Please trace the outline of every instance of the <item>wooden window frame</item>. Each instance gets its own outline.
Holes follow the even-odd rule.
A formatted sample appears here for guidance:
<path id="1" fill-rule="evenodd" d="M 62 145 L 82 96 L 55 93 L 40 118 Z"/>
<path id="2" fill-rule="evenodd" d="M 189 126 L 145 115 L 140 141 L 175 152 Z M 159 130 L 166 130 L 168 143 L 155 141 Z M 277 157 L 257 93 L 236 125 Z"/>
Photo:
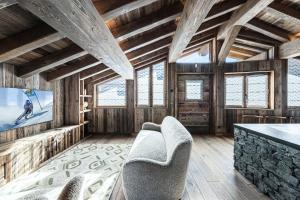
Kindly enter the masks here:
<path id="1" fill-rule="evenodd" d="M 166 100 L 167 92 L 166 94 L 167 88 L 167 65 L 166 60 L 162 60 L 164 61 L 159 61 L 146 66 L 135 70 L 135 95 L 136 99 L 135 106 L 138 108 L 152 108 L 150 107 L 159 108 L 166 107 L 167 103 L 167 98 Z M 164 63 L 164 83 L 163 93 L 164 97 L 163 104 L 161 105 L 153 105 L 153 65 L 159 64 L 160 63 Z M 149 68 L 149 101 L 148 105 L 139 105 L 138 102 L 138 85 L 137 72 L 140 70 L 146 69 L 144 68 Z"/>
<path id="2" fill-rule="evenodd" d="M 225 109 L 231 109 L 260 110 L 274 110 L 274 71 L 256 71 L 252 72 L 245 72 L 225 73 L 224 76 L 224 105 Z M 255 106 L 248 107 L 248 84 L 247 77 L 251 76 L 255 76 L 253 75 L 267 75 L 267 84 L 268 96 L 267 107 L 263 107 Z M 243 104 L 242 106 L 232 105 L 226 105 L 226 84 L 225 79 L 227 76 L 230 77 L 239 76 L 243 77 Z"/>
<path id="3" fill-rule="evenodd" d="M 109 105 L 105 106 L 101 105 L 98 105 L 97 100 L 97 94 L 98 96 L 97 87 L 98 85 L 103 84 L 109 81 L 111 81 L 115 79 L 119 78 L 121 77 L 116 77 L 116 78 L 103 81 L 103 82 L 98 83 L 94 85 L 94 93 L 96 94 L 94 100 L 94 105 L 96 105 L 95 108 L 127 108 L 127 82 L 125 79 L 125 105 Z"/>

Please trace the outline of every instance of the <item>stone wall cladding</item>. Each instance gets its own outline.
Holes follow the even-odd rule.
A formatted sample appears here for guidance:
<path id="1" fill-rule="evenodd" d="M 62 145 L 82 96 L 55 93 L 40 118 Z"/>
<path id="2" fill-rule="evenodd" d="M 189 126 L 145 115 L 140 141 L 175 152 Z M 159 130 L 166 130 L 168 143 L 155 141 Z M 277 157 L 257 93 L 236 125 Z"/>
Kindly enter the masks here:
<path id="1" fill-rule="evenodd" d="M 247 130 L 235 126 L 234 131 L 234 168 L 237 170 L 250 181 L 257 186 L 260 191 L 266 194 L 275 200 L 300 200 L 300 151 L 294 148 L 288 146 L 257 135 Z"/>

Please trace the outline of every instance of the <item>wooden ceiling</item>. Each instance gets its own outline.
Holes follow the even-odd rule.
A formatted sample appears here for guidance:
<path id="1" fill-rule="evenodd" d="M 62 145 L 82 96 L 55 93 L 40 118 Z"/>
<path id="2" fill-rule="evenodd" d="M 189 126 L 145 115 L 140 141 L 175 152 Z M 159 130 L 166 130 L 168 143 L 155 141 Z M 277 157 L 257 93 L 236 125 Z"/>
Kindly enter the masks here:
<path id="1" fill-rule="evenodd" d="M 182 0 L 97 0 L 87 1 L 31 0 L 24 1 L 18 0 L 0 0 L 0 62 L 8 62 L 17 66 L 17 74 L 22 77 L 26 77 L 36 73 L 45 73 L 49 80 L 58 80 L 79 72 L 80 72 L 85 80 L 94 82 L 110 77 L 121 75 L 126 78 L 132 78 L 132 68 L 139 68 L 164 59 L 169 59 L 173 62 L 181 56 L 196 52 L 204 45 L 216 42 L 220 47 L 217 60 L 219 64 L 223 63 L 226 57 L 232 57 L 243 60 L 261 58 L 266 58 L 271 48 L 278 49 L 279 58 L 286 58 L 300 55 L 299 48 L 296 48 L 300 35 L 300 0 L 216 0 L 212 1 Z M 83 8 L 73 10 L 75 17 L 67 10 L 74 7 Z M 48 10 L 41 2 L 51 5 L 54 9 Z M 61 15 L 67 11 L 68 15 Z"/>

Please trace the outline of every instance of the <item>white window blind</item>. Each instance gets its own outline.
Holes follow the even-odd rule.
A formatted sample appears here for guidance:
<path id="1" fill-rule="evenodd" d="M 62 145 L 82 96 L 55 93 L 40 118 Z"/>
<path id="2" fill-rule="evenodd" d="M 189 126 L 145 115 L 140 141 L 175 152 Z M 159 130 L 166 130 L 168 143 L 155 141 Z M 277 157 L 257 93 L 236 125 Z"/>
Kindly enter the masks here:
<path id="1" fill-rule="evenodd" d="M 189 100 L 202 100 L 203 98 L 203 80 L 186 80 L 186 99 Z"/>
<path id="2" fill-rule="evenodd" d="M 299 59 L 295 59 L 291 58 L 293 59 L 288 59 L 288 106 L 291 107 L 295 107 L 300 106 L 300 61 Z"/>
<path id="3" fill-rule="evenodd" d="M 164 105 L 164 87 L 165 71 L 164 62 L 163 62 L 153 65 L 152 72 L 152 79 L 153 101 L 153 105 Z"/>
<path id="4" fill-rule="evenodd" d="M 137 105 L 149 105 L 149 85 L 150 71 L 149 67 L 141 70 L 139 70 L 137 72 Z"/>
<path id="5" fill-rule="evenodd" d="M 268 106 L 268 92 L 269 94 L 268 87 L 268 75 L 250 75 L 252 76 L 247 76 L 247 91 L 248 89 L 247 98 L 247 107 L 252 107 L 267 108 Z"/>
<path id="6" fill-rule="evenodd" d="M 225 105 L 228 106 L 235 106 L 242 107 L 243 105 L 244 87 L 243 80 L 244 82 L 243 76 L 229 76 L 225 77 L 225 92 L 226 90 L 225 99 Z"/>

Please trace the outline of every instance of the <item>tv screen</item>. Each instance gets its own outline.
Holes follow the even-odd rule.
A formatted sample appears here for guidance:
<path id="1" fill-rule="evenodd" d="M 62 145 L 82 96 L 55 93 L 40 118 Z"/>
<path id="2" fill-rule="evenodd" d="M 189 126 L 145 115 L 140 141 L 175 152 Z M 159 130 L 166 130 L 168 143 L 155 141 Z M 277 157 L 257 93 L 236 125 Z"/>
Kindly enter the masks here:
<path id="1" fill-rule="evenodd" d="M 53 119 L 53 91 L 46 91 L 31 89 L 4 88 L 0 88 L 0 132 L 8 130 L 22 127 L 40 123 L 50 121 Z"/>

